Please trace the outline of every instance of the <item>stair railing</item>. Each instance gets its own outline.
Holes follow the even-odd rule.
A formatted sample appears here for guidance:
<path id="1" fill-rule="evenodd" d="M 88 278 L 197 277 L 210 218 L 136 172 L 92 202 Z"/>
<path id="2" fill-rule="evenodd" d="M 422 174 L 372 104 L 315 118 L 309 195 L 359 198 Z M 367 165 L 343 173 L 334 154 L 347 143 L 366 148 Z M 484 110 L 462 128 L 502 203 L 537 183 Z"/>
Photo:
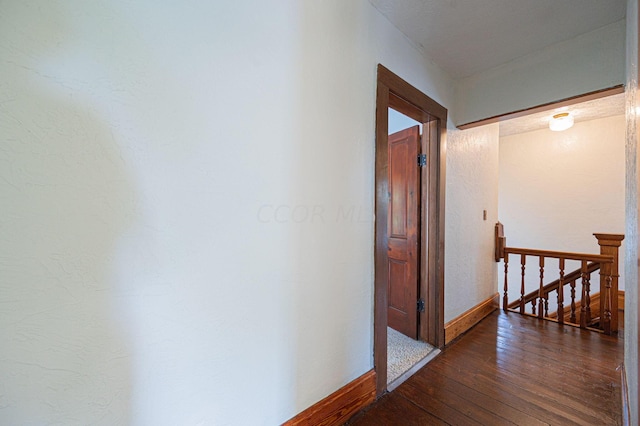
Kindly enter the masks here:
<path id="1" fill-rule="evenodd" d="M 507 247 L 502 223 L 497 223 L 495 230 L 496 245 L 495 256 L 496 262 L 504 259 L 503 310 L 569 325 L 601 332 L 608 335 L 618 332 L 618 251 L 624 236 L 619 234 L 594 234 L 600 247 L 600 254 L 589 254 Z M 509 303 L 509 262 L 519 258 L 520 272 L 520 296 Z M 528 257 L 537 259 L 535 270 L 537 274 L 538 289 L 525 294 L 525 287 Z M 591 277 L 597 270 L 600 275 L 600 291 L 598 295 L 600 300 L 597 316 L 592 313 L 591 300 L 592 296 Z M 557 279 L 545 284 L 545 271 L 548 276 L 552 263 L 557 263 Z M 580 261 L 580 267 L 573 271 L 565 273 L 565 265 L 567 261 Z M 555 312 L 549 312 L 549 302 L 552 292 L 556 293 L 557 307 Z M 565 307 L 565 286 L 569 287 L 570 297 L 569 306 Z M 577 286 L 580 291 L 580 299 L 575 298 Z M 554 258 L 557 262 L 550 262 Z"/>

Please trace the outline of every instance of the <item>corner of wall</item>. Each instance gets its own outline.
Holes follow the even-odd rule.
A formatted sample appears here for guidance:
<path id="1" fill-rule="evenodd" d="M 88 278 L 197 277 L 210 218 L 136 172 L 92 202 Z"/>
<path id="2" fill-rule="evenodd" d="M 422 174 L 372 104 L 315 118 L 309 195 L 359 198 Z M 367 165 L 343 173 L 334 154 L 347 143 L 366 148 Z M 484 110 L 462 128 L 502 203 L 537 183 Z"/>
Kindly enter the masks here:
<path id="1" fill-rule="evenodd" d="M 627 108 L 626 115 L 627 126 L 626 143 L 626 239 L 625 276 L 626 280 L 625 295 L 625 368 L 628 390 L 631 424 L 638 424 L 639 413 L 638 400 L 639 395 L 638 382 L 638 260 L 638 190 L 640 186 L 638 182 L 638 164 L 640 157 L 638 142 L 638 119 L 636 111 L 638 104 L 638 0 L 628 0 L 627 7 L 626 50 L 626 104 Z"/>

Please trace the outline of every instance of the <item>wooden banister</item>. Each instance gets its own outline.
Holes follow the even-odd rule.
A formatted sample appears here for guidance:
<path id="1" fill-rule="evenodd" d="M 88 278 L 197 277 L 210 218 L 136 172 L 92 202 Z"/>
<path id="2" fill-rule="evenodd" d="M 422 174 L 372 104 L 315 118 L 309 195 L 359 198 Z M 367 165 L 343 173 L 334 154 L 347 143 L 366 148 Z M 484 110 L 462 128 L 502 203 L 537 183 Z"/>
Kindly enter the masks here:
<path id="1" fill-rule="evenodd" d="M 619 234 L 594 234 L 600 247 L 600 254 L 595 254 L 507 247 L 503 224 L 497 223 L 495 229 L 495 261 L 504 260 L 503 310 L 509 311 L 576 326 L 593 329 L 609 334 L 618 333 L 618 251 L 624 236 Z M 509 260 L 520 258 L 521 277 L 520 282 L 520 298 L 509 303 Z M 537 267 L 539 275 L 538 289 L 525 295 L 526 257 L 537 257 Z M 600 303 L 599 310 L 592 316 L 591 307 L 591 274 L 599 269 L 600 272 Z M 545 285 L 545 274 L 549 275 L 554 268 L 545 259 L 558 259 L 558 278 Z M 564 313 L 565 306 L 564 295 L 565 284 L 570 286 L 570 301 L 568 319 L 565 320 Z M 557 312 L 549 314 L 549 303 L 550 295 L 553 291 L 557 291 Z M 581 288 L 579 323 L 576 323 L 576 282 Z M 581 267 L 567 274 L 564 269 L 566 261 L 579 261 Z M 529 303 L 530 313 L 526 312 Z"/>
<path id="2" fill-rule="evenodd" d="M 581 278 L 581 268 L 579 268 L 563 276 L 563 283 L 566 285 Z M 543 288 L 545 294 L 557 291 L 560 283 L 560 279 L 558 279 L 546 285 Z M 522 296 L 523 302 L 525 305 L 529 303 L 533 300 L 537 298 L 538 294 L 538 290 L 536 290 Z M 592 273 L 600 268 L 600 263 L 592 262 L 588 264 L 588 273 Z M 520 300 L 516 300 L 516 301 L 509 303 L 508 307 L 511 308 L 520 307 Z"/>
<path id="3" fill-rule="evenodd" d="M 543 250 L 520 248 L 504 247 L 504 253 L 515 254 L 522 254 L 530 256 L 534 256 L 569 260 L 582 261 L 604 263 L 612 263 L 614 260 L 613 256 L 608 254 L 592 254 L 582 253 L 566 252 Z"/>

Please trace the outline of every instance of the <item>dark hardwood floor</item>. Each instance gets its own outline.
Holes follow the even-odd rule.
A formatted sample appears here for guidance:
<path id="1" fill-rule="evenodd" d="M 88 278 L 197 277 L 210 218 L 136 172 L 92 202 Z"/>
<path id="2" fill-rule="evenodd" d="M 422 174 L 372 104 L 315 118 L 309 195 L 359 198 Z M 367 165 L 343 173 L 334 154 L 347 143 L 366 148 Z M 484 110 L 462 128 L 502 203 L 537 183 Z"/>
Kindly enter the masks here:
<path id="1" fill-rule="evenodd" d="M 506 314 L 500 311 L 492 314 L 467 333 L 444 349 L 441 354 L 394 391 L 381 397 L 377 402 L 353 418 L 348 424 L 353 425 L 561 425 L 622 425 L 621 389 L 620 372 L 615 369 L 623 362 L 623 340 L 512 313 Z"/>

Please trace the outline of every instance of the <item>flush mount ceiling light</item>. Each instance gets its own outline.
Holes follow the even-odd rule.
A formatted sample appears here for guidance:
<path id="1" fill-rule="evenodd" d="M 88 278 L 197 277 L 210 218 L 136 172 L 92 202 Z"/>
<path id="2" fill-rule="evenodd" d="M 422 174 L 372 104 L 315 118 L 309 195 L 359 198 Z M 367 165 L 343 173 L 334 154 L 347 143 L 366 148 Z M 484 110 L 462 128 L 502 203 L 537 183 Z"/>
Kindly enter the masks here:
<path id="1" fill-rule="evenodd" d="M 562 131 L 568 129 L 572 127 L 574 123 L 574 118 L 567 112 L 555 114 L 549 122 L 549 126 L 550 130 L 555 131 Z"/>

